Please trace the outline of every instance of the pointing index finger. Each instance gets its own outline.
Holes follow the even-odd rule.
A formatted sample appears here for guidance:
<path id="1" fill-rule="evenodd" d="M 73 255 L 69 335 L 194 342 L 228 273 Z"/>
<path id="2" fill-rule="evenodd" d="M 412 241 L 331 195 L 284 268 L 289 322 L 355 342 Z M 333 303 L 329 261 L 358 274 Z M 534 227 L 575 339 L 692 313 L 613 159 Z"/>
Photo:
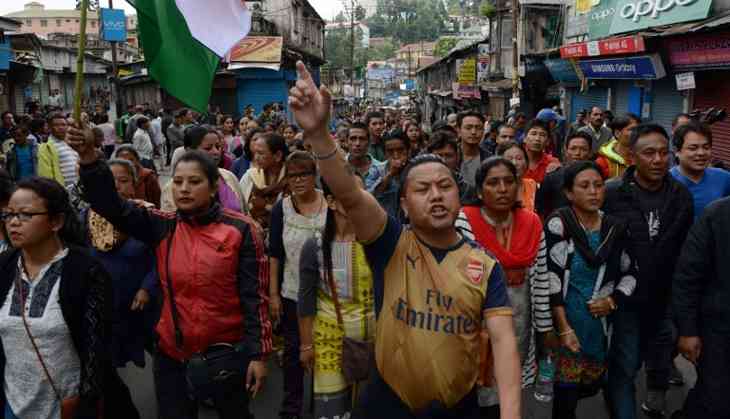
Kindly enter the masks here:
<path id="1" fill-rule="evenodd" d="M 308 83 L 312 82 L 311 75 L 302 61 L 297 61 L 296 65 L 297 69 L 298 77 L 299 79 Z"/>

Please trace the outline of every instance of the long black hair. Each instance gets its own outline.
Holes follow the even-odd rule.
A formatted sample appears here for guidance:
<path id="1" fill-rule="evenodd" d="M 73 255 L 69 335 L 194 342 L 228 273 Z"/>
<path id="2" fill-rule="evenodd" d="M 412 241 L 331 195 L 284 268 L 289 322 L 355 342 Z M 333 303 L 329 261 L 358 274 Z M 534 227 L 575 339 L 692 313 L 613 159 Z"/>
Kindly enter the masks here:
<path id="1" fill-rule="evenodd" d="M 31 177 L 20 180 L 16 185 L 16 189 L 24 189 L 32 191 L 45 201 L 47 211 L 50 216 L 56 216 L 60 215 L 64 216 L 64 224 L 58 233 L 60 239 L 67 245 L 86 246 L 86 242 L 82 226 L 78 215 L 75 209 L 71 205 L 67 190 L 54 180 L 40 177 Z"/>
<path id="2" fill-rule="evenodd" d="M 335 211 L 328 207 L 327 211 L 324 231 L 322 235 L 321 246 L 323 258 L 324 278 L 328 288 L 331 283 L 335 283 L 329 279 L 333 279 L 332 271 L 333 267 L 332 254 L 332 248 L 336 233 L 337 227 L 336 222 Z M 322 179 L 322 189 L 325 199 L 330 196 L 334 200 L 334 195 L 324 179 Z M 337 290 L 329 290 L 334 294 Z"/>

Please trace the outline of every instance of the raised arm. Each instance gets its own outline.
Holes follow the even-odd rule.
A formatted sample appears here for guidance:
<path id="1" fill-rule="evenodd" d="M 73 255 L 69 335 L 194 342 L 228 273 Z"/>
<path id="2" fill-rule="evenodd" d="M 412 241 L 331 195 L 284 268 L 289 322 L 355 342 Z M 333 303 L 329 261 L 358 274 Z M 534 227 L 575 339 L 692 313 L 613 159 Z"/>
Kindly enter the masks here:
<path id="1" fill-rule="evenodd" d="M 113 224 L 115 228 L 153 247 L 159 243 L 166 233 L 169 225 L 175 220 L 169 220 L 159 213 L 149 211 L 121 198 L 117 193 L 114 178 L 107 164 L 99 159 L 94 147 L 93 137 L 87 131 L 69 127 L 67 135 L 67 141 L 80 155 L 80 178 L 86 200 L 90 204 L 92 209 Z"/>
<path id="2" fill-rule="evenodd" d="M 295 86 L 290 91 L 289 103 L 298 124 L 304 131 L 304 135 L 311 144 L 313 152 L 318 159 L 319 166 L 322 176 L 336 198 L 343 206 L 353 223 L 358 240 L 368 242 L 376 239 L 382 231 L 387 219 L 387 215 L 375 198 L 361 187 L 348 169 L 346 160 L 328 133 L 328 127 L 331 103 L 331 96 L 325 87 L 317 88 L 310 74 L 302 62 L 297 62 L 298 79 Z"/>

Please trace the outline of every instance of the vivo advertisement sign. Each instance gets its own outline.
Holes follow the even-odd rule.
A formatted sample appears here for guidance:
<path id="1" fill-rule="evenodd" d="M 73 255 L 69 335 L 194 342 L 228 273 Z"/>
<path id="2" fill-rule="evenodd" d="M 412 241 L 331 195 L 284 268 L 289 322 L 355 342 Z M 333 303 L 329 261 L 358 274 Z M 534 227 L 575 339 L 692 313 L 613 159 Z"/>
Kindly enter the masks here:
<path id="1" fill-rule="evenodd" d="M 666 74 L 660 58 L 656 53 L 651 55 L 620 58 L 588 60 L 578 62 L 585 78 L 592 79 L 658 79 L 663 78 Z"/>
<path id="2" fill-rule="evenodd" d="M 10 62 L 13 56 L 9 41 L 6 40 L 4 43 L 0 43 L 0 70 L 9 70 Z"/>
<path id="3" fill-rule="evenodd" d="M 124 42 L 127 40 L 126 27 L 126 19 L 124 10 L 120 9 L 116 9 L 100 8 L 101 16 L 101 20 L 100 31 L 102 40 L 114 42 Z"/>

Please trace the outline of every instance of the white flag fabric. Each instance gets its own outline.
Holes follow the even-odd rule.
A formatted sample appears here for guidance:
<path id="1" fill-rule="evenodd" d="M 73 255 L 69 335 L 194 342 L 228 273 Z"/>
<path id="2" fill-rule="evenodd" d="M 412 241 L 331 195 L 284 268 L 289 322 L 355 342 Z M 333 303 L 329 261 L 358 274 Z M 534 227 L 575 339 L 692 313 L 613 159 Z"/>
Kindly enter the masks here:
<path id="1" fill-rule="evenodd" d="M 221 58 L 242 39 L 249 33 L 251 26 L 251 15 L 243 0 L 175 0 L 178 9 L 184 17 L 192 36 Z"/>

